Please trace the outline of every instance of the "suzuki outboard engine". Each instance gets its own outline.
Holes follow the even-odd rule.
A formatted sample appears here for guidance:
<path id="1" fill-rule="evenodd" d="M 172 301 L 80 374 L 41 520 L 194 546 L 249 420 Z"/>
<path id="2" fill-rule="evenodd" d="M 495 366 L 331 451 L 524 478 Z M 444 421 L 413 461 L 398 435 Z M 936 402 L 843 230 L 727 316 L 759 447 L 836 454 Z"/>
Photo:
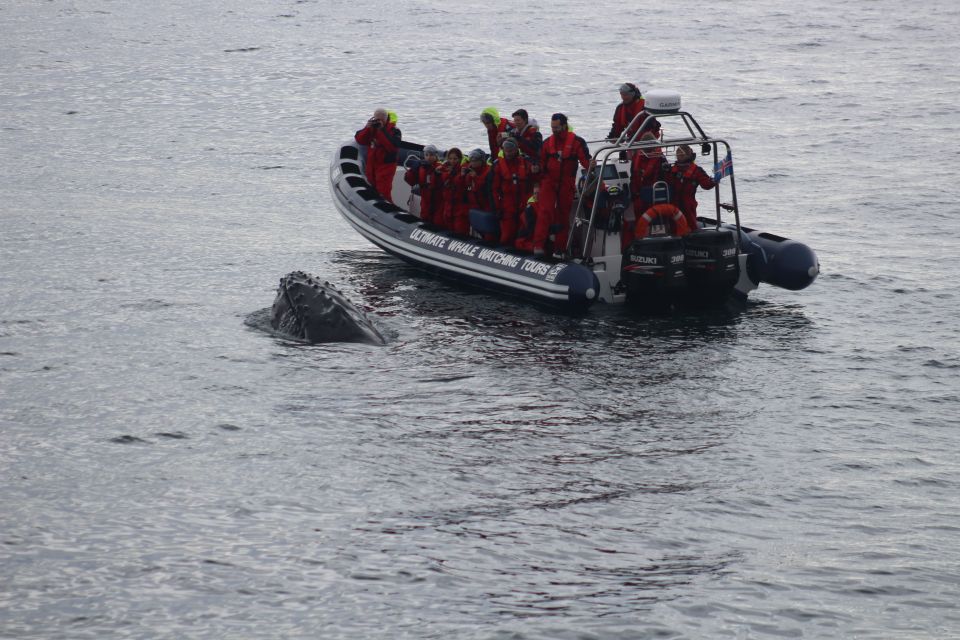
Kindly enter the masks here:
<path id="1" fill-rule="evenodd" d="M 706 228 L 697 230 L 684 237 L 685 272 L 688 284 L 693 298 L 724 299 L 731 293 L 739 277 L 737 250 L 735 239 L 732 231 L 725 229 Z"/>
<path id="2" fill-rule="evenodd" d="M 621 277 L 626 289 L 627 300 L 632 304 L 654 305 L 671 302 L 686 289 L 686 280 L 684 270 L 684 244 L 682 239 L 671 236 L 649 236 L 647 237 L 634 239 L 623 255 Z"/>

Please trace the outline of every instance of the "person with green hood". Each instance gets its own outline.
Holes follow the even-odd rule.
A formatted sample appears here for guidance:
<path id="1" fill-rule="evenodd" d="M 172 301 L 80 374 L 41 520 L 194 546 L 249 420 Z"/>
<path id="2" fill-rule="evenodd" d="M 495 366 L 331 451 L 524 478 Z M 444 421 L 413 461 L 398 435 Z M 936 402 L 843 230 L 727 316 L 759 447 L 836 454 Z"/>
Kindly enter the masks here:
<path id="1" fill-rule="evenodd" d="M 490 150 L 490 157 L 494 158 L 498 157 L 500 149 L 499 143 L 501 135 L 507 130 L 508 122 L 505 118 L 501 118 L 497 109 L 493 107 L 487 107 L 481 111 L 481 120 L 487 131 L 488 139 Z"/>

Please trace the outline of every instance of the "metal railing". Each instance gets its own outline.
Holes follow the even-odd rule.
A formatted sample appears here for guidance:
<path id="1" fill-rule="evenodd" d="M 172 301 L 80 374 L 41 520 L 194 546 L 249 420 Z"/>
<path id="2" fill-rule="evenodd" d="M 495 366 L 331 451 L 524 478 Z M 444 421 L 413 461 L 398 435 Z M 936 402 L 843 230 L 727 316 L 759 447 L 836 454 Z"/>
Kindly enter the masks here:
<path id="1" fill-rule="evenodd" d="M 592 154 L 590 166 L 578 198 L 572 227 L 568 236 L 566 251 L 570 256 L 575 236 L 574 229 L 587 225 L 583 237 L 582 258 L 590 258 L 588 249 L 592 241 L 591 233 L 595 230 L 597 210 L 601 192 L 600 184 L 603 179 L 604 169 L 611 164 L 610 159 L 615 155 L 637 153 L 652 149 L 675 148 L 681 145 L 699 146 L 703 153 L 712 152 L 714 159 L 718 158 L 721 145 L 725 151 L 724 157 L 728 154 L 732 157 L 732 150 L 726 140 L 708 137 L 690 113 L 680 111 L 654 114 L 642 110 L 631 121 L 617 139 L 612 142 L 608 139 L 596 141 L 604 144 Z M 686 127 L 688 137 L 640 141 L 635 140 L 651 120 L 657 118 L 679 118 Z M 718 228 L 722 221 L 721 210 L 733 211 L 737 232 L 735 239 L 738 253 L 740 249 L 740 221 L 734 173 L 729 174 L 732 205 L 721 204 L 719 184 L 714 188 L 716 220 Z M 584 209 L 584 198 L 592 193 L 593 198 L 589 215 L 584 218 L 581 214 Z M 639 119 L 641 123 L 628 138 L 628 133 Z M 643 213 L 634 211 L 637 217 Z"/>

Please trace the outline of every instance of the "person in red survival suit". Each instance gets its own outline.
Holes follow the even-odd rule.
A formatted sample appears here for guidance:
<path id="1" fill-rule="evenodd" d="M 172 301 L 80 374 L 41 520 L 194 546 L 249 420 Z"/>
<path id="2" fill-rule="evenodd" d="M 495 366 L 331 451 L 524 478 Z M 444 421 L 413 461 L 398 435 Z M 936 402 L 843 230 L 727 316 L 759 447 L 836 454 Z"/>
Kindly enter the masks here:
<path id="1" fill-rule="evenodd" d="M 501 118 L 497 109 L 493 107 L 487 107 L 481 111 L 481 121 L 484 125 L 487 131 L 488 141 L 490 149 L 490 156 L 494 158 L 498 157 L 499 151 L 499 142 L 509 123 L 505 118 Z"/>
<path id="2" fill-rule="evenodd" d="M 553 225 L 555 229 L 555 237 L 552 247 L 554 254 L 566 251 L 567 237 L 576 189 L 577 163 L 586 168 L 590 165 L 590 155 L 586 142 L 570 130 L 567 118 L 563 113 L 554 113 L 551 120 L 552 135 L 545 141 L 540 153 L 540 168 L 541 178 L 538 193 L 537 219 L 532 244 L 534 256 L 543 255 Z"/>
<path id="3" fill-rule="evenodd" d="M 444 162 L 439 171 L 442 180 L 441 187 L 442 195 L 443 227 L 455 233 L 466 235 L 469 230 L 469 206 L 462 169 L 463 161 L 462 153 L 458 148 L 454 147 L 448 150 Z"/>
<path id="4" fill-rule="evenodd" d="M 666 181 L 670 185 L 672 196 L 672 201 L 684 214 L 688 225 L 691 230 L 697 230 L 697 201 L 695 196 L 698 186 L 708 190 L 713 189 L 717 183 L 703 169 L 695 164 L 694 160 L 696 156 L 689 145 L 679 145 L 675 151 L 676 161 L 670 168 L 666 175 Z"/>
<path id="5" fill-rule="evenodd" d="M 616 106 L 611 129 L 606 139 L 617 139 L 639 113 L 644 112 L 645 101 L 638 87 L 632 83 L 624 83 L 619 88 L 621 103 Z M 654 117 L 644 120 L 645 116 L 640 116 L 631 128 L 627 137 L 632 137 L 643 123 L 643 132 L 651 131 L 659 138 L 661 125 Z"/>
<path id="6" fill-rule="evenodd" d="M 499 244 L 516 247 L 518 229 L 521 216 L 533 191 L 533 185 L 535 177 L 531 162 L 520 154 L 517 142 L 514 138 L 507 138 L 501 143 L 502 157 L 494 162 L 492 170 L 492 194 L 495 210 L 498 216 L 500 227 Z"/>
<path id="7" fill-rule="evenodd" d="M 432 224 L 438 224 L 442 211 L 442 196 L 440 186 L 440 178 L 437 173 L 440 164 L 438 158 L 438 149 L 433 145 L 425 145 L 423 152 L 423 160 L 407 169 L 404 175 L 405 182 L 415 187 L 419 187 L 420 203 L 420 217 L 422 221 Z"/>
<path id="8" fill-rule="evenodd" d="M 462 172 L 467 201 L 468 209 L 477 209 L 488 211 L 493 210 L 490 189 L 490 175 L 491 167 L 486 161 L 486 155 L 480 148 L 471 150 L 468 156 L 468 163 L 462 168 Z"/>
<path id="9" fill-rule="evenodd" d="M 392 202 L 392 187 L 397 165 L 397 153 L 401 140 L 401 132 L 395 125 L 397 115 L 382 108 L 378 108 L 362 129 L 356 132 L 355 139 L 359 144 L 367 146 L 367 152 L 365 172 L 368 181 L 375 190 L 386 200 Z"/>
<path id="10" fill-rule="evenodd" d="M 543 143 L 543 138 L 535 121 L 530 121 L 528 113 L 525 109 L 519 109 L 512 114 L 512 124 L 508 125 L 505 133 L 501 135 L 501 140 L 511 137 L 515 140 L 521 153 L 533 158 L 538 157 Z"/>
<path id="11" fill-rule="evenodd" d="M 664 179 L 669 168 L 669 164 L 660 147 L 639 149 L 632 159 L 631 170 L 630 190 L 633 203 L 634 216 L 639 218 L 653 203 L 653 195 L 652 190 L 655 183 Z M 628 246 L 632 240 L 634 224 L 624 225 L 621 237 L 622 247 Z M 656 140 L 656 136 L 648 131 L 641 135 L 641 142 L 652 142 Z"/>

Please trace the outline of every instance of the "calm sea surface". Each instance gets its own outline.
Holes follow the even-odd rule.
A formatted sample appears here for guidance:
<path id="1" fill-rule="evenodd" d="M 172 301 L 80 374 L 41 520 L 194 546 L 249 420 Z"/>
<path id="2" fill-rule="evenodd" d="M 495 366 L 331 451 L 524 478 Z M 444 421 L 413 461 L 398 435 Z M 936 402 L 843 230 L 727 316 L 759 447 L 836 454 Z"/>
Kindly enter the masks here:
<path id="1" fill-rule="evenodd" d="M 0 8 L 0 638 L 454 638 L 479 639 L 726 638 L 960 638 L 960 183 L 959 10 L 952 0 L 794 3 L 770 0 L 643 8 L 622 2 L 251 1 L 150 3 L 103 0 L 9 1 Z M 596 306 L 585 318 L 570 318 L 432 280 L 367 244 L 335 212 L 326 183 L 330 153 L 381 105 L 397 110 L 406 139 L 472 148 L 485 142 L 479 110 L 527 108 L 541 123 L 560 110 L 588 140 L 606 133 L 623 80 L 648 88 L 675 88 L 707 131 L 733 144 L 744 224 L 804 241 L 819 253 L 823 274 L 811 288 L 798 293 L 762 286 L 745 309 L 647 319 Z M 390 339 L 388 346 L 296 344 L 263 329 L 279 276 L 297 268 L 319 274 L 370 311 Z"/>

